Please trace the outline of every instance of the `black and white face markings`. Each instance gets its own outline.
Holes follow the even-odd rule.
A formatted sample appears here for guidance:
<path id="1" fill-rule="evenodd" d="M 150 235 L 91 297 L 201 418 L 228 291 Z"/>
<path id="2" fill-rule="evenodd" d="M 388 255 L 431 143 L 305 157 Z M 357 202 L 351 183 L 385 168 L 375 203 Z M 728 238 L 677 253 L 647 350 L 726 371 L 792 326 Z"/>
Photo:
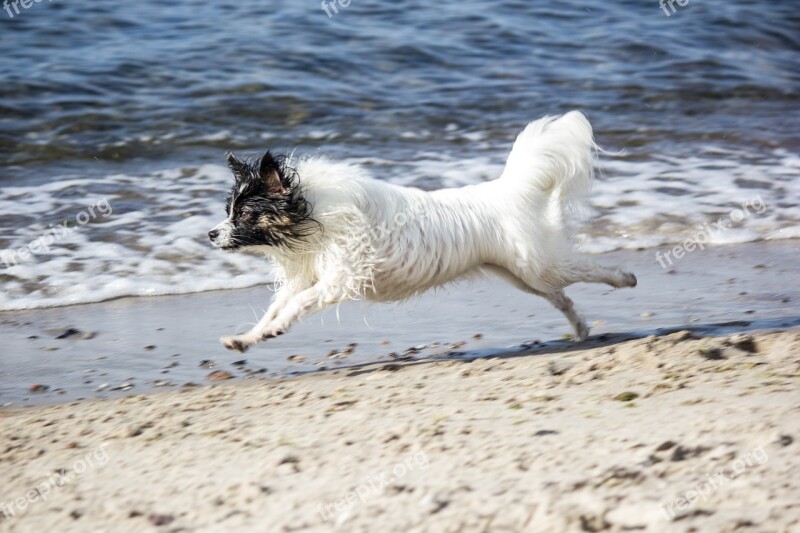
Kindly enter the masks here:
<path id="1" fill-rule="evenodd" d="M 319 224 L 312 218 L 312 208 L 304 198 L 296 171 L 288 165 L 288 158 L 282 155 L 274 156 L 268 150 L 260 159 L 240 160 L 232 152 L 227 155 L 228 165 L 236 179 L 226 202 L 226 219 L 209 232 L 209 238 L 216 247 L 229 251 L 258 246 L 281 247 L 290 249 L 319 228 Z"/>

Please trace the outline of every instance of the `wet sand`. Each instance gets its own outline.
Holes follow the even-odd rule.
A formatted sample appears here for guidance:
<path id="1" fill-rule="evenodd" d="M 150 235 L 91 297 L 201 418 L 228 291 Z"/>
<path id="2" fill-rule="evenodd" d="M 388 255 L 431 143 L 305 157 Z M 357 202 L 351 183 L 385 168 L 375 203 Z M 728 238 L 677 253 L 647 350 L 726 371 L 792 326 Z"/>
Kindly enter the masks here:
<path id="1" fill-rule="evenodd" d="M 564 317 L 541 299 L 525 294 L 497 280 L 484 279 L 465 282 L 399 305 L 376 305 L 356 301 L 305 320 L 288 334 L 255 347 L 243 355 L 226 351 L 218 342 L 219 336 L 240 332 L 256 321 L 271 295 L 269 287 L 169 297 L 122 299 L 104 303 L 24 312 L 0 313 L 0 405 L 28 405 L 68 401 L 76 398 L 109 397 L 210 383 L 209 375 L 257 380 L 399 358 L 444 357 L 475 357 L 518 353 L 536 340 L 542 349 L 567 343 L 561 339 L 571 331 Z M 705 333 L 727 333 L 800 325 L 800 274 L 797 268 L 798 240 L 696 250 L 667 270 L 661 269 L 653 250 L 604 254 L 597 259 L 607 265 L 623 264 L 638 275 L 639 287 L 614 291 L 604 286 L 580 284 L 566 289 L 597 334 L 618 334 L 620 339 L 645 336 L 672 328 L 694 328 Z M 37 393 L 30 389 L 41 384 Z"/>

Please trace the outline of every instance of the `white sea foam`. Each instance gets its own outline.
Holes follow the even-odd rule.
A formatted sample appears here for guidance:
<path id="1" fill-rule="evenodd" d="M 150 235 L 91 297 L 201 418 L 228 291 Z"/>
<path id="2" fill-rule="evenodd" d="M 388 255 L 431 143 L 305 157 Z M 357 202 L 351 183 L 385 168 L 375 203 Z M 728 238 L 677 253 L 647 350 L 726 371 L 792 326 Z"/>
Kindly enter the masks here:
<path id="1" fill-rule="evenodd" d="M 0 250 L 17 250 L 43 235 L 51 226 L 69 220 L 102 197 L 112 205 L 114 214 L 79 227 L 45 250 L 7 267 L 0 262 L 0 311 L 93 302 L 119 297 L 184 293 L 253 286 L 271 281 L 271 267 L 264 258 L 221 252 L 210 247 L 205 233 L 223 217 L 223 200 L 230 181 L 228 169 L 215 165 L 174 169 L 141 175 L 113 175 L 95 179 L 68 177 L 38 186 L 16 186 L 0 189 L 0 212 L 5 221 Z M 707 147 L 691 158 L 663 156 L 644 161 L 604 158 L 592 198 L 597 217 L 576 237 L 586 252 L 597 253 L 623 248 L 652 248 L 685 240 L 704 224 L 716 221 L 757 196 L 767 206 L 762 214 L 752 213 L 728 231 L 709 234 L 711 244 L 739 243 L 767 239 L 800 238 L 800 155 L 778 150 L 766 158 Z M 405 164 L 373 158 L 353 160 L 370 168 L 376 177 L 404 185 L 432 188 L 467 185 L 494 178 L 502 171 L 503 154 L 460 159 L 436 152 L 424 152 Z"/>

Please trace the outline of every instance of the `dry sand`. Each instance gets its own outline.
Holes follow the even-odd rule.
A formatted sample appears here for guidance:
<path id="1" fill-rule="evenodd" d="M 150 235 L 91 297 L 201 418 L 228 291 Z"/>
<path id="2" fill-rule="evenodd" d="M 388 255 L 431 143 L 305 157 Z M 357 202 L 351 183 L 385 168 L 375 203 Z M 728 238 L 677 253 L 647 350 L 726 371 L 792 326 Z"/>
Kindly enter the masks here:
<path id="1" fill-rule="evenodd" d="M 420 361 L 372 365 L 277 381 L 227 383 L 207 388 L 0 412 L 1 531 L 297 531 L 628 531 L 800 531 L 800 329 L 702 338 L 687 331 L 621 342 L 596 338 L 585 345 L 558 350 L 549 347 L 520 356 L 469 361 Z"/>

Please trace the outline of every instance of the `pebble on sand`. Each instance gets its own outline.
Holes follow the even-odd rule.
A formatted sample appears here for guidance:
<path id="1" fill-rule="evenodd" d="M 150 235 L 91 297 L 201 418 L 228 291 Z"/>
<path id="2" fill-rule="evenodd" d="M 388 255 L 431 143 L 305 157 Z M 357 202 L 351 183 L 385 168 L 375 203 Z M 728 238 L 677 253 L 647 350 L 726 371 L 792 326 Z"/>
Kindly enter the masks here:
<path id="1" fill-rule="evenodd" d="M 614 397 L 614 400 L 618 401 L 627 402 L 634 400 L 639 397 L 639 394 L 631 391 L 628 391 L 621 393 Z"/>
<path id="2" fill-rule="evenodd" d="M 235 378 L 230 372 L 223 370 L 218 370 L 208 374 L 207 379 L 210 381 L 221 381 Z"/>
<path id="3" fill-rule="evenodd" d="M 84 332 L 76 328 L 71 327 L 66 329 L 55 337 L 57 339 L 61 339 L 74 338 L 82 340 L 89 340 L 95 337 L 97 333 L 89 332 Z"/>

